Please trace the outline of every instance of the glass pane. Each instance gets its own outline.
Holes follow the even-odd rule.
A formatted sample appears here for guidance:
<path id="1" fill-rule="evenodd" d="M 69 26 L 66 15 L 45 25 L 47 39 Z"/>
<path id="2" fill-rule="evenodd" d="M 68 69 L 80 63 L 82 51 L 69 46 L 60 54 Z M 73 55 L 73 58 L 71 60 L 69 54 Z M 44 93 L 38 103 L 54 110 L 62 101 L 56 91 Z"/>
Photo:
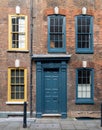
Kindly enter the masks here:
<path id="1" fill-rule="evenodd" d="M 14 92 L 15 90 L 15 86 L 11 86 L 11 92 Z"/>
<path id="2" fill-rule="evenodd" d="M 20 76 L 23 76 L 24 78 L 24 70 L 20 70 Z"/>
<path id="3" fill-rule="evenodd" d="M 25 35 L 20 34 L 19 37 L 19 48 L 25 48 Z"/>
<path id="4" fill-rule="evenodd" d="M 59 44 L 59 48 L 60 48 L 64 47 L 61 45 L 63 45 L 61 40 L 58 44 Z"/>
<path id="5" fill-rule="evenodd" d="M 78 33 L 81 33 L 81 26 L 78 26 Z"/>
<path id="6" fill-rule="evenodd" d="M 25 25 L 19 25 L 19 32 L 20 32 L 24 33 L 25 31 Z"/>
<path id="7" fill-rule="evenodd" d="M 78 91 L 82 91 L 82 88 L 79 84 L 78 87 Z"/>
<path id="8" fill-rule="evenodd" d="M 12 23 L 14 26 L 15 22 L 15 17 L 13 18 L 12 16 Z"/>
<path id="9" fill-rule="evenodd" d="M 19 99 L 19 93 L 16 93 L 16 99 Z"/>
<path id="10" fill-rule="evenodd" d="M 12 34 L 12 40 L 18 40 L 16 38 L 16 34 Z"/>
<path id="11" fill-rule="evenodd" d="M 15 25 L 12 25 L 12 32 L 13 32 L 17 31 L 15 29 Z"/>
<path id="12" fill-rule="evenodd" d="M 11 84 L 14 83 L 15 83 L 15 77 L 12 77 L 11 80 Z"/>
<path id="13" fill-rule="evenodd" d="M 58 25 L 58 18 L 55 18 L 55 25 Z"/>
<path id="14" fill-rule="evenodd" d="M 55 44 L 55 48 L 58 48 L 58 41 L 56 41 Z"/>
<path id="15" fill-rule="evenodd" d="M 51 18 L 50 21 L 50 25 L 54 25 L 54 19 Z"/>
<path id="16" fill-rule="evenodd" d="M 86 98 L 86 92 L 83 91 L 83 98 Z"/>
<path id="17" fill-rule="evenodd" d="M 19 86 L 16 86 L 16 92 L 19 92 Z"/>
<path id="18" fill-rule="evenodd" d="M 50 41 L 50 46 L 51 48 L 55 48 L 55 42 L 54 41 Z"/>
<path id="19" fill-rule="evenodd" d="M 91 91 L 91 89 L 90 85 L 88 86 L 87 87 L 87 91 Z"/>
<path id="20" fill-rule="evenodd" d="M 91 17 L 87 18 L 87 25 L 90 26 L 90 18 Z"/>
<path id="21" fill-rule="evenodd" d="M 13 93 L 11 93 L 11 99 L 15 99 L 15 94 Z"/>
<path id="22" fill-rule="evenodd" d="M 24 99 L 24 93 L 21 93 L 21 99 Z"/>
<path id="23" fill-rule="evenodd" d="M 78 35 L 78 41 L 81 41 L 81 35 Z"/>
<path id="24" fill-rule="evenodd" d="M 50 35 L 50 40 L 53 41 L 54 41 L 54 35 Z"/>
<path id="25" fill-rule="evenodd" d="M 86 26 L 86 33 L 90 33 L 90 26 Z"/>
<path id="26" fill-rule="evenodd" d="M 59 25 L 63 26 L 63 18 L 60 18 L 59 21 Z"/>
<path id="27" fill-rule="evenodd" d="M 22 76 L 20 79 L 20 83 L 24 83 L 24 78 Z"/>
<path id="28" fill-rule="evenodd" d="M 83 86 L 83 91 L 86 91 L 86 86 Z"/>
<path id="29" fill-rule="evenodd" d="M 59 26 L 59 32 L 62 33 L 62 26 Z"/>
<path id="30" fill-rule="evenodd" d="M 11 76 L 14 77 L 15 75 L 15 70 L 11 70 Z"/>
<path id="31" fill-rule="evenodd" d="M 16 77 L 16 83 L 19 83 L 19 77 Z"/>
<path id="32" fill-rule="evenodd" d="M 80 27 L 81 23 L 81 18 L 78 18 L 78 24 Z"/>
<path id="33" fill-rule="evenodd" d="M 82 98 L 82 93 L 80 92 L 78 92 L 78 98 Z"/>
<path id="34" fill-rule="evenodd" d="M 55 32 L 58 32 L 58 26 L 55 26 Z"/>
<path id="35" fill-rule="evenodd" d="M 54 26 L 50 26 L 50 32 L 53 33 L 55 32 L 55 27 Z"/>
<path id="36" fill-rule="evenodd" d="M 24 86 L 21 86 L 20 90 L 21 89 L 20 91 L 24 92 Z"/>
<path id="37" fill-rule="evenodd" d="M 91 96 L 90 92 L 87 92 L 87 98 L 91 98 Z"/>
<path id="38" fill-rule="evenodd" d="M 16 76 L 19 76 L 19 70 L 16 70 Z"/>

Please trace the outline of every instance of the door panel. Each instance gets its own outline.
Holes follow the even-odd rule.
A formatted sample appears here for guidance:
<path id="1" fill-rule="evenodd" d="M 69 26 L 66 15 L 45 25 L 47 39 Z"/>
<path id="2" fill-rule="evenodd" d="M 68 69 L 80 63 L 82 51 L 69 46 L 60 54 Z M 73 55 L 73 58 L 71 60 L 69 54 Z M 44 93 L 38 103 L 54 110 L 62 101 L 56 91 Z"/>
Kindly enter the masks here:
<path id="1" fill-rule="evenodd" d="M 46 69 L 44 72 L 44 113 L 58 113 L 59 111 L 59 70 L 57 69 Z"/>

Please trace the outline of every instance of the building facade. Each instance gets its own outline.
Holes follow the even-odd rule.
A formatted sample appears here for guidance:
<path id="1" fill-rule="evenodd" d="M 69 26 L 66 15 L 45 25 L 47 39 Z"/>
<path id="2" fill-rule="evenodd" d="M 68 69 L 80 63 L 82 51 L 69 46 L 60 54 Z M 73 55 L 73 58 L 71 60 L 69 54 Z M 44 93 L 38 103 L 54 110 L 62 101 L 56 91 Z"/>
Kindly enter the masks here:
<path id="1" fill-rule="evenodd" d="M 59 116 L 63 118 L 70 117 L 100 117 L 100 108 L 102 97 L 101 85 L 102 83 L 101 79 L 102 75 L 102 59 L 101 55 L 102 51 L 102 41 L 101 36 L 102 32 L 101 28 L 102 24 L 101 20 L 102 14 L 101 0 L 67 0 L 55 0 L 57 1 L 49 0 L 15 0 L 7 0 L 2 2 L 0 6 L 0 12 L 1 17 L 0 22 L 1 39 L 0 50 L 0 86 L 1 90 L 0 93 L 1 97 L 0 102 L 2 107 L 0 107 L 0 116 L 18 115 L 22 114 L 24 101 L 28 102 L 27 109 L 31 116 L 35 116 L 39 118 L 49 116 Z M 4 16 L 2 12 L 4 12 Z"/>

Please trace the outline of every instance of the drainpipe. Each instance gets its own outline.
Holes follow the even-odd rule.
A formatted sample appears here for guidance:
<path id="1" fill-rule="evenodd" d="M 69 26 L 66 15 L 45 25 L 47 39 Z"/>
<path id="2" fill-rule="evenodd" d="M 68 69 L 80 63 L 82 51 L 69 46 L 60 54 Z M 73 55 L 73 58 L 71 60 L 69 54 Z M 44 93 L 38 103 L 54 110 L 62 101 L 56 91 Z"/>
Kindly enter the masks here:
<path id="1" fill-rule="evenodd" d="M 30 0 L 30 116 L 31 118 L 33 113 L 31 112 L 33 112 L 32 105 L 32 87 L 33 89 L 32 82 L 32 58 L 33 52 L 32 51 L 33 37 L 33 0 Z"/>

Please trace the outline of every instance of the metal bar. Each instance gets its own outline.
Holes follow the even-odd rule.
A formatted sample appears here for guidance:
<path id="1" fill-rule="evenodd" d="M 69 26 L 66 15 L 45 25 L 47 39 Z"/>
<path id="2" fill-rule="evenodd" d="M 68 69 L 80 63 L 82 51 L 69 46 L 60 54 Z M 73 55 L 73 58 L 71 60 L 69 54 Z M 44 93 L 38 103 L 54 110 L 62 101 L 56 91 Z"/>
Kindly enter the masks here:
<path id="1" fill-rule="evenodd" d="M 101 104 L 101 128 L 102 126 L 102 102 Z"/>
<path id="2" fill-rule="evenodd" d="M 33 112 L 32 107 L 32 50 L 33 36 L 33 0 L 30 0 L 30 117 L 32 117 L 32 110 Z"/>
<path id="3" fill-rule="evenodd" d="M 24 102 L 24 109 L 23 122 L 23 128 L 27 128 L 27 104 L 28 103 Z"/>

